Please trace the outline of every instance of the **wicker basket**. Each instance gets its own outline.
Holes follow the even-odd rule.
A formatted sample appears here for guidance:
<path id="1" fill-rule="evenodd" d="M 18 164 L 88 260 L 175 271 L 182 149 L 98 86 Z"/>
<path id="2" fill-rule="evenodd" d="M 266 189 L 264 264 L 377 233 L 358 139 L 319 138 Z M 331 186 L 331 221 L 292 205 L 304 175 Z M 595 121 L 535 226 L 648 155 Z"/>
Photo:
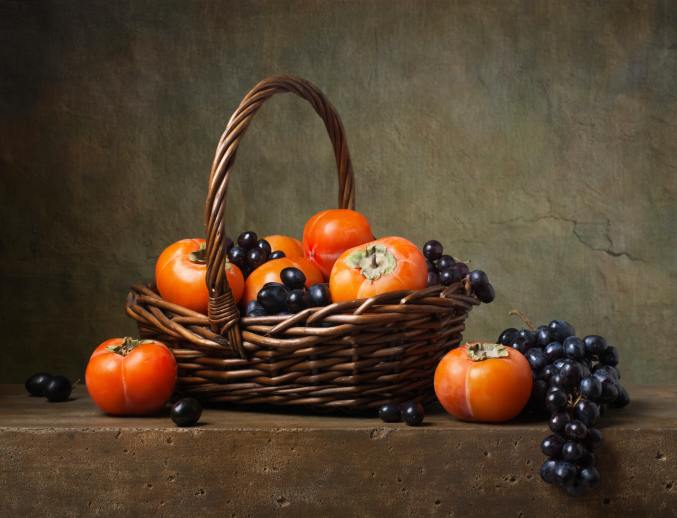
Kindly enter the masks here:
<path id="1" fill-rule="evenodd" d="M 163 300 L 152 285 L 133 285 L 126 304 L 127 314 L 137 320 L 141 337 L 160 340 L 172 349 L 179 366 L 178 389 L 183 396 L 193 397 L 203 402 L 228 402 L 242 404 L 308 405 L 319 409 L 344 408 L 360 410 L 377 407 L 387 402 L 415 399 L 424 404 L 434 400 L 433 375 L 440 358 L 461 342 L 465 319 L 472 307 L 481 303 L 471 294 L 469 284 L 430 287 L 423 290 L 386 293 L 372 298 L 341 302 L 322 308 L 311 308 L 295 315 L 241 318 L 225 277 L 226 233 L 224 218 L 228 185 L 238 147 L 254 115 L 265 101 L 275 94 L 291 92 L 308 101 L 324 122 L 333 146 L 338 170 L 340 208 L 355 209 L 353 171 L 342 123 L 335 109 L 320 90 L 306 80 L 288 76 L 278 76 L 261 81 L 244 99 L 232 117 L 218 145 L 210 177 L 205 216 L 207 247 L 207 285 L 210 293 L 209 317 Z"/>

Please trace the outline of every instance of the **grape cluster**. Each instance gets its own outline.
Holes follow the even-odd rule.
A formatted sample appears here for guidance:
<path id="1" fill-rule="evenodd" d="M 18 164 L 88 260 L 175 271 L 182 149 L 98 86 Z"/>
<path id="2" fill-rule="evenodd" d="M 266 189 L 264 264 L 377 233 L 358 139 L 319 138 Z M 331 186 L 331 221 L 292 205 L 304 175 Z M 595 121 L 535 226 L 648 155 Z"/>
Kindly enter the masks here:
<path id="1" fill-rule="evenodd" d="M 275 282 L 266 283 L 259 291 L 256 300 L 252 300 L 246 307 L 246 316 L 251 317 L 273 315 L 288 315 L 297 313 L 311 307 L 320 307 L 329 305 L 332 301 L 329 286 L 323 283 L 314 284 L 309 289 L 305 286 L 306 276 L 300 269 L 293 267 L 288 267 L 281 270 L 280 275 L 281 283 Z"/>
<path id="2" fill-rule="evenodd" d="M 270 243 L 264 239 L 259 239 L 256 232 L 248 231 L 241 234 L 238 238 L 236 247 L 231 237 L 226 236 L 226 240 L 228 259 L 231 263 L 236 265 L 242 272 L 245 280 L 257 268 L 267 261 L 286 257 L 286 255 L 282 250 L 272 251 Z"/>
<path id="3" fill-rule="evenodd" d="M 450 286 L 455 283 L 463 281 L 464 279 L 469 281 L 478 299 L 484 303 L 489 303 L 493 301 L 495 297 L 495 291 L 493 287 L 489 282 L 488 277 L 484 271 L 480 270 L 469 271 L 468 265 L 458 260 L 449 255 L 444 253 L 442 244 L 436 240 L 431 240 L 426 242 L 423 248 L 423 252 L 428 268 L 428 278 L 426 287 L 439 285 Z"/>
<path id="4" fill-rule="evenodd" d="M 527 411 L 549 415 L 549 428 L 553 433 L 542 441 L 541 450 L 548 458 L 543 464 L 540 471 L 541 478 L 547 483 L 564 488 L 573 496 L 580 497 L 601 484 L 601 476 L 596 467 L 595 451 L 602 443 L 602 434 L 595 426 L 600 416 L 610 408 L 621 408 L 627 406 L 630 400 L 626 389 L 620 385 L 619 356 L 618 350 L 599 335 L 588 335 L 582 339 L 577 337 L 574 328 L 564 320 L 554 320 L 547 326 L 536 327 L 520 313 L 513 310 L 510 314 L 518 314 L 530 328 L 519 330 L 511 328 L 502 331 L 497 343 L 512 347 L 525 355 L 531 367 L 533 378 L 533 388 Z"/>

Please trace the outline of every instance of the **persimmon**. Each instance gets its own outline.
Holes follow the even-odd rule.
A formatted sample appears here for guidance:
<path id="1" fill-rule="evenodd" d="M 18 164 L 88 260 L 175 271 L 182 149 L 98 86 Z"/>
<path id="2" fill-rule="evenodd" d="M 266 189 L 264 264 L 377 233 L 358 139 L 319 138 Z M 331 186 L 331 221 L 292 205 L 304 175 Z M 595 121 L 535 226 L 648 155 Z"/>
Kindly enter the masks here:
<path id="1" fill-rule="evenodd" d="M 258 293 L 265 284 L 269 282 L 274 282 L 281 283 L 280 273 L 284 268 L 291 267 L 295 267 L 302 271 L 306 278 L 305 286 L 309 288 L 313 285 L 324 282 L 322 274 L 315 264 L 308 260 L 302 257 L 285 257 L 278 259 L 270 260 L 259 267 L 250 274 L 245 283 L 242 299 L 242 304 L 244 308 L 253 300 L 257 298 Z"/>
<path id="2" fill-rule="evenodd" d="M 205 280 L 207 267 L 205 253 L 206 240 L 202 239 L 184 239 L 171 245 L 164 250 L 158 259 L 155 272 L 156 285 L 161 296 L 166 300 L 197 312 L 204 314 L 208 314 L 208 299 L 209 295 Z M 244 288 L 244 278 L 240 268 L 227 261 L 226 272 L 229 285 L 236 303 L 240 301 Z"/>
<path id="3" fill-rule="evenodd" d="M 86 370 L 86 385 L 91 398 L 100 409 L 112 415 L 149 415 L 160 411 L 170 399 L 176 383 L 178 372 L 177 364 L 173 354 L 163 343 L 152 340 L 134 340 L 130 338 L 115 338 L 102 343 L 92 354 Z"/>
<path id="4" fill-rule="evenodd" d="M 421 251 L 411 241 L 398 237 L 386 237 L 348 249 L 336 261 L 330 274 L 330 288 L 333 302 L 371 297 L 381 293 L 400 290 L 419 290 L 425 288 L 428 275 L 426 260 Z"/>
<path id="5" fill-rule="evenodd" d="M 304 228 L 303 237 L 303 246 L 305 257 L 314 263 L 321 271 L 325 281 L 329 280 L 330 274 L 334 263 L 345 250 L 372 241 L 374 237 L 367 219 L 358 212 L 346 209 L 334 209 L 321 212 L 309 219 Z"/>
<path id="6" fill-rule="evenodd" d="M 533 380 L 529 363 L 520 352 L 510 347 L 483 342 L 474 342 L 452 350 L 443 357 L 436 369 L 434 377 L 434 388 L 438 399 L 447 412 L 461 420 L 480 422 L 502 422 L 516 417 L 526 405 L 531 393 Z"/>
<path id="7" fill-rule="evenodd" d="M 263 238 L 270 244 L 272 253 L 278 250 L 284 252 L 286 257 L 304 257 L 304 251 L 302 242 L 298 239 L 280 235 L 274 235 Z"/>

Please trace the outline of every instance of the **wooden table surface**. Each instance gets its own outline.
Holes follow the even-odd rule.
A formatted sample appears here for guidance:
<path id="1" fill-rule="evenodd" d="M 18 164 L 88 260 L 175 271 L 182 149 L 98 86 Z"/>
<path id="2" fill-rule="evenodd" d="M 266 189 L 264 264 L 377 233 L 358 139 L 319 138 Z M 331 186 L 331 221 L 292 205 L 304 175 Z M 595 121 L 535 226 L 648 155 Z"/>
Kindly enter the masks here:
<path id="1" fill-rule="evenodd" d="M 242 408 L 234 406 L 205 409 L 197 426 L 179 429 L 170 421 L 168 410 L 154 417 L 126 418 L 107 416 L 94 405 L 84 386 L 77 386 L 70 400 L 59 404 L 29 396 L 21 385 L 0 385 L 0 504 L 12 516 L 87 516 L 91 515 L 218 516 L 465 516 L 480 513 L 489 516 L 677 516 L 677 385 L 628 385 L 632 403 L 625 409 L 608 411 L 597 423 L 605 438 L 597 456 L 597 466 L 604 480 L 599 488 L 579 500 L 541 481 L 538 470 L 545 459 L 539 443 L 550 433 L 544 420 L 525 418 L 502 424 L 464 423 L 448 415 L 437 405 L 429 406 L 422 427 L 383 423 L 375 416 L 314 413 L 304 408 Z"/>

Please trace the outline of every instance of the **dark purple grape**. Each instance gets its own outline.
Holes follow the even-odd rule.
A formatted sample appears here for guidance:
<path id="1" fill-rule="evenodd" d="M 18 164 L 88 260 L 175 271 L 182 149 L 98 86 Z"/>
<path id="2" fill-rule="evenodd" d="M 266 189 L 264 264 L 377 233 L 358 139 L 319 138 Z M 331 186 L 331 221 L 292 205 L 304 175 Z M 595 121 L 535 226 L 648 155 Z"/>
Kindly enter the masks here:
<path id="1" fill-rule="evenodd" d="M 565 409 L 568 403 L 568 397 L 566 393 L 562 390 L 556 389 L 551 388 L 547 393 L 545 401 L 547 408 L 551 410 L 552 412 L 556 412 Z"/>
<path id="2" fill-rule="evenodd" d="M 230 237 L 226 236 L 225 239 L 226 245 L 226 249 L 228 253 L 232 248 L 233 248 L 234 244 L 233 240 Z"/>
<path id="3" fill-rule="evenodd" d="M 581 365 L 582 373 L 582 378 L 590 377 L 592 375 L 591 370 L 587 362 L 586 363 L 586 358 L 584 358 L 578 363 Z"/>
<path id="4" fill-rule="evenodd" d="M 603 439 L 601 432 L 595 428 L 588 428 L 586 436 L 583 441 L 584 445 L 592 450 L 594 450 L 598 448 L 602 445 Z"/>
<path id="5" fill-rule="evenodd" d="M 401 420 L 400 412 L 400 408 L 398 404 L 394 402 L 390 402 L 383 405 L 379 408 L 378 413 L 379 418 L 383 421 L 388 423 L 397 422 Z"/>
<path id="6" fill-rule="evenodd" d="M 487 304 L 492 302 L 495 298 L 495 291 L 492 285 L 488 284 L 485 288 L 477 288 L 475 291 L 478 299 L 483 303 Z"/>
<path id="7" fill-rule="evenodd" d="M 596 488 L 600 485 L 601 481 L 601 477 L 598 471 L 595 467 L 588 466 L 581 469 L 578 477 L 581 486 L 588 490 L 592 490 Z"/>
<path id="8" fill-rule="evenodd" d="M 602 386 L 601 381 L 597 378 L 593 376 L 587 376 L 582 379 L 580 383 L 579 388 L 581 395 L 585 398 L 592 401 L 596 401 L 601 395 L 602 391 Z"/>
<path id="9" fill-rule="evenodd" d="M 462 278 L 464 278 L 469 274 L 469 270 L 468 266 L 464 263 L 460 262 L 456 262 L 451 266 L 457 269 L 458 269 L 462 276 Z"/>
<path id="10" fill-rule="evenodd" d="M 439 272 L 441 272 L 448 268 L 452 267 L 456 262 L 450 255 L 443 255 L 438 258 L 437 263 L 437 268 Z"/>
<path id="11" fill-rule="evenodd" d="M 509 346 L 515 349 L 524 355 L 525 355 L 528 350 L 532 347 L 531 343 L 528 339 L 523 336 L 517 336 L 510 344 Z"/>
<path id="12" fill-rule="evenodd" d="M 569 358 L 573 360 L 579 361 L 585 357 L 586 350 L 584 342 L 580 339 L 574 336 L 570 336 L 564 340 L 563 344 L 563 348 L 565 355 Z"/>
<path id="13" fill-rule="evenodd" d="M 594 467 L 596 464 L 596 458 L 594 453 L 588 448 L 584 446 L 584 452 L 580 459 L 576 463 L 580 468 L 588 466 Z"/>
<path id="14" fill-rule="evenodd" d="M 567 387 L 572 388 L 578 386 L 582 378 L 583 371 L 580 363 L 566 359 L 560 369 L 559 375 Z"/>
<path id="15" fill-rule="evenodd" d="M 626 388 L 617 386 L 618 391 L 618 395 L 616 399 L 609 405 L 613 408 L 623 408 L 627 406 L 630 402 L 630 398 Z"/>
<path id="16" fill-rule="evenodd" d="M 540 347 L 545 348 L 549 343 L 553 342 L 551 333 L 549 327 L 542 325 L 537 328 L 534 334 L 536 341 L 536 345 Z"/>
<path id="17" fill-rule="evenodd" d="M 565 425 L 571 421 L 571 417 L 568 410 L 563 410 L 552 414 L 549 420 L 549 429 L 555 433 L 560 434 L 564 433 Z"/>
<path id="18" fill-rule="evenodd" d="M 551 377 L 549 383 L 552 389 L 553 388 L 557 388 L 564 391 L 564 390 L 568 390 L 565 383 L 559 373 L 557 373 Z"/>
<path id="19" fill-rule="evenodd" d="M 245 267 L 247 260 L 247 251 L 240 247 L 234 245 L 228 253 L 228 258 L 231 263 L 237 265 L 241 270 Z"/>
<path id="20" fill-rule="evenodd" d="M 43 395 L 51 402 L 62 402 L 67 400 L 70 396 L 72 392 L 72 385 L 69 379 L 64 376 L 58 375 L 51 378 L 43 387 Z"/>
<path id="21" fill-rule="evenodd" d="M 552 335 L 553 339 L 558 342 L 563 343 L 565 339 L 576 334 L 574 329 L 571 325 L 566 322 L 562 320 L 553 320 L 549 325 Z"/>
<path id="22" fill-rule="evenodd" d="M 285 287 L 277 285 L 271 285 L 265 286 L 258 292 L 257 300 L 266 311 L 272 314 L 276 314 L 287 309 L 285 303 L 287 294 L 287 290 Z"/>
<path id="23" fill-rule="evenodd" d="M 603 337 L 596 335 L 587 335 L 583 340 L 586 350 L 589 355 L 597 356 L 603 353 L 607 349 L 608 345 L 606 341 Z"/>
<path id="24" fill-rule="evenodd" d="M 480 270 L 473 270 L 469 275 L 469 279 L 474 290 L 485 288 L 489 283 L 488 277 L 484 271 Z"/>
<path id="25" fill-rule="evenodd" d="M 574 497 L 579 498 L 583 497 L 587 494 L 588 490 L 582 486 L 577 477 L 571 486 L 566 488 L 567 492 Z"/>
<path id="26" fill-rule="evenodd" d="M 577 441 L 567 441 L 562 448 L 562 457 L 564 460 L 574 462 L 578 460 L 582 457 L 584 453 L 584 449 L 582 445 Z"/>
<path id="27" fill-rule="evenodd" d="M 460 273 L 457 269 L 453 268 L 447 268 L 440 273 L 439 278 L 442 285 L 449 286 L 453 284 L 461 281 L 461 277 Z"/>
<path id="28" fill-rule="evenodd" d="M 400 414 L 402 421 L 406 424 L 410 426 L 418 426 L 423 421 L 424 417 L 424 409 L 422 405 L 416 401 L 412 401 L 407 402 L 403 403 L 400 408 Z"/>
<path id="29" fill-rule="evenodd" d="M 176 402 L 172 407 L 170 412 L 170 416 L 173 422 L 179 426 L 183 427 L 192 426 L 200 419 L 202 412 L 202 408 L 199 402 L 192 398 L 183 398 Z"/>
<path id="30" fill-rule="evenodd" d="M 268 260 L 270 261 L 286 257 L 286 255 L 284 251 L 278 250 L 273 252 L 269 255 Z"/>
<path id="31" fill-rule="evenodd" d="M 248 231 L 241 234 L 238 238 L 237 242 L 239 247 L 247 251 L 255 247 L 257 243 L 258 238 L 255 232 Z"/>
<path id="32" fill-rule="evenodd" d="M 262 288 L 265 288 L 271 286 L 275 286 L 280 287 L 287 291 L 288 292 L 292 290 L 280 282 L 268 282 L 264 284 Z"/>
<path id="33" fill-rule="evenodd" d="M 549 386 L 547 382 L 539 379 L 535 380 L 532 386 L 532 391 L 530 397 L 531 402 L 536 405 L 541 406 L 544 402 L 548 392 Z"/>
<path id="34" fill-rule="evenodd" d="M 533 333 L 530 329 L 521 329 L 518 333 L 518 335 L 527 339 L 529 344 L 529 348 L 534 347 L 535 347 L 536 343 L 536 341 L 535 337 Z"/>
<path id="35" fill-rule="evenodd" d="M 261 308 L 262 309 L 256 309 L 246 314 L 246 317 L 258 317 L 269 316 L 269 314 L 265 309 Z"/>
<path id="36" fill-rule="evenodd" d="M 245 311 L 245 316 L 249 317 L 251 313 L 256 310 L 262 310 L 264 309 L 258 301 L 259 300 L 253 300 L 248 303 L 248 304 Z"/>
<path id="37" fill-rule="evenodd" d="M 509 346 L 512 341 L 516 338 L 518 334 L 518 330 L 514 328 L 509 328 L 504 330 L 498 338 L 497 343 L 505 346 Z"/>
<path id="38" fill-rule="evenodd" d="M 613 385 L 617 384 L 616 383 L 616 378 L 612 372 L 607 369 L 602 365 L 597 364 L 593 372 L 593 376 L 599 379 L 603 383 L 609 383 Z"/>
<path id="39" fill-rule="evenodd" d="M 558 434 L 554 434 L 547 437 L 542 441 L 541 445 L 541 449 L 543 453 L 547 456 L 552 457 L 558 457 L 561 455 L 563 446 L 567 442 L 565 438 Z"/>
<path id="40" fill-rule="evenodd" d="M 271 246 L 268 241 L 262 238 L 257 241 L 257 242 L 256 246 L 264 251 L 266 255 L 266 257 L 269 257 L 272 252 Z"/>
<path id="41" fill-rule="evenodd" d="M 247 251 L 247 265 L 252 271 L 254 270 L 266 262 L 267 256 L 264 250 L 258 247 L 254 247 Z"/>
<path id="42" fill-rule="evenodd" d="M 583 440 L 586 436 L 587 432 L 587 428 L 584 423 L 578 420 L 574 419 L 565 425 L 565 434 L 568 439 L 573 440 Z"/>
<path id="43" fill-rule="evenodd" d="M 44 397 L 44 389 L 46 385 L 50 382 L 53 377 L 52 375 L 45 373 L 39 373 L 30 377 L 25 383 L 25 387 L 28 392 L 33 396 L 40 397 Z"/>
<path id="44" fill-rule="evenodd" d="M 428 275 L 426 287 L 428 287 L 440 285 L 440 278 L 438 274 L 433 272 L 429 272 Z"/>
<path id="45" fill-rule="evenodd" d="M 620 358 L 619 353 L 616 347 L 612 346 L 608 346 L 606 350 L 601 354 L 599 356 L 599 361 L 604 365 L 615 367 L 619 362 Z"/>
<path id="46" fill-rule="evenodd" d="M 439 273 L 437 267 L 434 262 L 428 259 L 426 259 L 426 263 L 428 271 L 429 272 Z"/>
<path id="47" fill-rule="evenodd" d="M 602 382 L 602 393 L 598 401 L 601 404 L 609 404 L 613 403 L 617 398 L 619 393 L 617 388 L 614 384 L 606 382 Z"/>
<path id="48" fill-rule="evenodd" d="M 576 466 L 573 463 L 565 461 L 560 461 L 555 468 L 554 479 L 555 486 L 564 487 L 569 487 L 574 484 L 577 472 Z"/>
<path id="49" fill-rule="evenodd" d="M 544 349 L 544 353 L 549 363 L 554 363 L 556 360 L 565 358 L 565 356 L 562 344 L 559 342 L 550 342 Z"/>
<path id="50" fill-rule="evenodd" d="M 311 307 L 311 302 L 309 294 L 305 291 L 301 289 L 295 289 L 286 294 L 285 305 L 287 309 L 290 313 L 295 314 L 308 308 Z"/>
<path id="51" fill-rule="evenodd" d="M 546 367 L 542 370 L 540 374 L 540 378 L 548 382 L 549 383 L 551 378 L 559 373 L 558 369 L 553 365 L 546 365 Z"/>
<path id="52" fill-rule="evenodd" d="M 550 458 L 545 461 L 541 467 L 540 471 L 540 475 L 543 481 L 549 484 L 554 484 L 555 469 L 558 463 L 556 459 Z"/>
<path id="53" fill-rule="evenodd" d="M 529 349 L 525 355 L 525 356 L 531 367 L 532 371 L 540 371 L 546 367 L 547 361 L 543 352 L 540 348 L 534 347 Z"/>
<path id="54" fill-rule="evenodd" d="M 574 418 L 580 421 L 588 428 L 594 427 L 600 415 L 599 412 L 599 408 L 594 402 L 582 399 L 573 407 L 573 414 Z"/>
<path id="55" fill-rule="evenodd" d="M 282 269 L 280 273 L 280 278 L 283 284 L 293 290 L 299 289 L 303 289 L 305 285 L 306 279 L 306 275 L 299 269 L 295 267 L 287 267 Z"/>
<path id="56" fill-rule="evenodd" d="M 604 415 L 607 410 L 608 406 L 609 405 L 605 404 L 599 403 L 600 415 L 600 417 Z"/>
<path id="57" fill-rule="evenodd" d="M 431 240 L 426 242 L 423 248 L 423 253 L 426 259 L 433 261 L 437 260 L 441 257 L 443 252 L 443 248 L 440 242 L 435 240 Z"/>
<path id="58" fill-rule="evenodd" d="M 329 287 L 324 284 L 317 283 L 310 287 L 309 292 L 311 303 L 313 307 L 323 307 L 328 305 L 332 303 L 331 293 Z"/>

